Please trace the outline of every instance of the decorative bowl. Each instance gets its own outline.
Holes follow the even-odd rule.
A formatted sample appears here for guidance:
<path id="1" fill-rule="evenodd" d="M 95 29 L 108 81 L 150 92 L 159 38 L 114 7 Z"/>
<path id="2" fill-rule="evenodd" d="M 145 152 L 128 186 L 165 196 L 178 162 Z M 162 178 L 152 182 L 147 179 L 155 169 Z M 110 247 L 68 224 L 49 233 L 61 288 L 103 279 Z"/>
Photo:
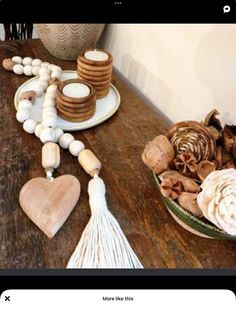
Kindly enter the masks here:
<path id="1" fill-rule="evenodd" d="M 214 225 L 204 218 L 199 218 L 193 215 L 185 210 L 174 201 L 171 199 L 163 196 L 160 191 L 160 180 L 158 176 L 154 173 L 153 173 L 157 187 L 160 193 L 162 199 L 168 210 L 177 223 L 190 232 L 194 234 L 202 237 L 214 239 L 231 240 L 235 240 L 236 236 L 233 236 L 225 232 Z"/>

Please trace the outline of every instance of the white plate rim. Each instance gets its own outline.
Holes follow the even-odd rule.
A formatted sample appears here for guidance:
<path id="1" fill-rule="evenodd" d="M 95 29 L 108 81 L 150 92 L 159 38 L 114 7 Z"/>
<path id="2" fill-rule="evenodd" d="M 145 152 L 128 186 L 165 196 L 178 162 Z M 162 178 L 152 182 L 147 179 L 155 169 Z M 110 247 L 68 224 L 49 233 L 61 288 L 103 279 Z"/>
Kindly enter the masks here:
<path id="1" fill-rule="evenodd" d="M 115 113 L 118 109 L 120 105 L 121 99 L 120 94 L 117 88 L 111 83 L 110 84 L 110 88 L 112 88 L 113 89 L 115 93 L 117 98 L 117 102 L 116 106 L 112 110 L 102 117 L 100 119 L 96 120 L 92 123 L 91 122 L 86 125 L 79 126 L 80 123 L 78 121 L 78 125 L 63 128 L 64 131 L 75 131 L 88 129 L 98 125 L 102 123 L 108 119 L 115 114 Z M 18 88 L 15 93 L 14 100 L 14 104 L 16 111 L 17 109 L 17 104 L 19 96 L 20 90 L 22 88 L 30 82 L 36 79 L 38 79 L 38 76 L 36 76 L 26 81 L 18 87 Z M 71 70 L 63 70 L 63 73 L 70 73 L 74 74 L 78 72 Z"/>

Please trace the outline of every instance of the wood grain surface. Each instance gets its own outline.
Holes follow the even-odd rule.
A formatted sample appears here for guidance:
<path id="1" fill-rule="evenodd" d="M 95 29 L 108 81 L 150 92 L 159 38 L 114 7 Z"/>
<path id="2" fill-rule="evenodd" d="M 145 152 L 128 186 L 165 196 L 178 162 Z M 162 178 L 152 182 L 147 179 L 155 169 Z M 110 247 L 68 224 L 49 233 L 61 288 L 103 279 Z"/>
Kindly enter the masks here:
<path id="1" fill-rule="evenodd" d="M 73 132 L 74 137 L 84 142 L 85 146 L 93 151 L 102 163 L 101 176 L 105 180 L 107 191 L 107 200 L 111 211 L 119 222 L 131 245 L 146 268 L 236 268 L 236 242 L 205 239 L 194 235 L 181 228 L 172 218 L 163 204 L 157 191 L 152 174 L 141 161 L 141 156 L 145 143 L 159 134 L 165 132 L 169 124 L 163 117 L 145 103 L 119 76 L 114 73 L 112 82 L 120 92 L 121 98 L 121 105 L 117 113 L 105 123 L 85 131 Z M 0 160 L 0 268 L 65 268 L 69 258 L 74 250 L 90 216 L 88 200 L 87 187 L 90 177 L 81 167 L 76 159 L 67 151 L 61 151 L 61 166 L 55 171 L 55 175 L 71 174 L 77 177 L 81 184 L 81 195 L 79 201 L 66 222 L 54 238 L 50 240 L 34 225 L 21 209 L 18 200 L 20 189 L 29 179 L 39 176 L 44 177 L 44 170 L 41 165 L 41 153 L 42 143 L 33 135 L 27 134 L 15 118 L 16 113 L 13 101 L 14 95 L 18 87 L 29 78 L 24 76 L 18 76 L 4 70 L 1 66 L 0 71 L 0 143 L 1 147 Z M 60 65 L 63 69 L 76 70 L 76 62 L 58 60 L 50 55 L 45 49 L 39 40 L 29 40 L 25 41 L 0 42 L 0 52 L 1 60 L 16 55 L 36 57 L 49 62 Z"/>

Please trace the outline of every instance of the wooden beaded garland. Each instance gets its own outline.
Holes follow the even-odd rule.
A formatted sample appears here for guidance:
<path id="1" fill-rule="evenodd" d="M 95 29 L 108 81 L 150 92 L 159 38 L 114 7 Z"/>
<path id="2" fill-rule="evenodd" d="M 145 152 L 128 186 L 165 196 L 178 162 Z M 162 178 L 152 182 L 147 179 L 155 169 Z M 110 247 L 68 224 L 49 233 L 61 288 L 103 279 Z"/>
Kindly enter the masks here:
<path id="1" fill-rule="evenodd" d="M 40 98 L 46 91 L 42 105 L 42 122 L 38 123 L 31 118 L 31 111 L 34 101 L 34 97 L 26 99 L 22 97 L 18 104 L 16 116 L 17 120 L 22 123 L 25 131 L 38 137 L 44 145 L 42 151 L 42 164 L 45 169 L 48 180 L 53 182 L 52 171 L 58 167 L 60 163 L 59 147 L 56 142 L 64 149 L 68 149 L 73 156 L 77 157 L 79 162 L 82 167 L 93 179 L 90 180 L 88 188 L 89 198 L 89 202 L 92 214 L 89 222 L 78 244 L 67 265 L 68 268 L 142 268 L 141 264 L 134 252 L 130 246 L 119 225 L 107 207 L 105 196 L 105 186 L 103 180 L 98 176 L 101 168 L 101 163 L 91 150 L 85 149 L 85 145 L 80 141 L 76 140 L 70 133 L 64 133 L 62 129 L 56 126 L 57 112 L 55 105 L 55 101 L 57 89 L 56 81 L 60 78 L 62 69 L 59 67 L 40 60 L 27 57 L 23 59 L 18 56 L 14 56 L 11 60 L 16 63 L 13 67 L 13 72 L 19 75 L 39 75 L 39 79 L 34 87 L 30 92 Z M 55 224 L 51 224 L 50 228 L 42 224 L 35 215 L 35 210 L 28 215 L 49 238 L 53 237 L 62 225 L 72 210 L 74 205 L 68 209 L 64 218 Z M 29 194 L 29 189 L 35 188 L 36 181 L 41 185 L 45 185 L 45 178 L 34 178 L 25 184 L 22 189 L 20 195 L 20 204 L 27 215 L 27 204 L 34 204 L 28 201 L 24 196 Z M 59 179 L 66 181 L 68 186 L 74 185 L 75 192 L 72 203 L 77 200 L 80 193 L 80 185 L 78 181 L 74 176 L 66 175 L 55 179 L 55 181 Z M 53 191 L 57 188 L 56 184 L 48 187 Z M 69 193 L 65 199 L 69 202 L 71 198 Z"/>

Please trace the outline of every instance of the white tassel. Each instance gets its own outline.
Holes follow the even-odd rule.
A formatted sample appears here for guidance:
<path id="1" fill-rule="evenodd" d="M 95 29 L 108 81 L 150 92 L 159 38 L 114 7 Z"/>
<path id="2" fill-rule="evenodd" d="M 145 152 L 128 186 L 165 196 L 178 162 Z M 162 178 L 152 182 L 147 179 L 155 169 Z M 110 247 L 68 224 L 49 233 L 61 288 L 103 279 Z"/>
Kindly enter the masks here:
<path id="1" fill-rule="evenodd" d="M 143 267 L 131 247 L 121 229 L 118 223 L 107 207 L 105 196 L 105 186 L 103 180 L 96 175 L 89 183 L 88 189 L 90 206 L 92 215 L 89 222 L 86 227 L 76 248 L 67 265 L 67 268 L 143 268 Z"/>

